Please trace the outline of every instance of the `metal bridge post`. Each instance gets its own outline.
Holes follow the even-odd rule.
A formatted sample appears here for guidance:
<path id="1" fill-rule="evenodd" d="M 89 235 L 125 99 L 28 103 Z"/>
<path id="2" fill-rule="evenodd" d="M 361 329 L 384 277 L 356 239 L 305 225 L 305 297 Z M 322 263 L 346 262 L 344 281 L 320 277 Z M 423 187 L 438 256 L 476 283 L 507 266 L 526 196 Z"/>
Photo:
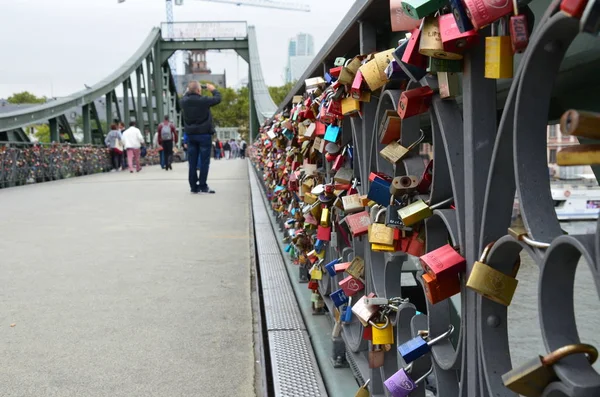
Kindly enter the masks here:
<path id="1" fill-rule="evenodd" d="M 140 122 L 137 117 L 138 113 L 137 112 L 137 107 L 138 105 L 136 101 L 136 96 L 134 93 L 131 78 L 129 78 L 125 81 L 127 81 L 129 92 L 128 90 L 128 95 L 131 99 L 131 103 L 130 114 L 133 113 L 133 116 L 136 120 L 138 127 L 139 127 L 143 130 L 143 123 L 140 123 Z"/>
<path id="2" fill-rule="evenodd" d="M 147 84 L 145 88 L 146 94 L 146 103 L 148 118 L 148 122 L 150 131 L 154 132 L 154 114 L 155 116 L 154 107 L 153 94 L 154 88 L 152 82 L 153 71 L 152 69 L 154 66 L 152 54 L 150 54 L 146 59 Z"/>
<path id="3" fill-rule="evenodd" d="M 142 96 L 142 66 L 139 66 L 136 70 L 136 86 L 137 108 L 137 116 L 136 116 L 138 123 L 143 129 L 147 128 L 147 123 L 144 119 L 143 105 Z"/>
<path id="4" fill-rule="evenodd" d="M 154 66 L 153 70 L 154 74 L 154 93 L 156 104 L 157 124 L 163 121 L 164 115 L 164 87 L 162 75 L 163 66 L 160 62 L 160 41 L 158 41 L 154 48 Z"/>
<path id="5" fill-rule="evenodd" d="M 253 144 L 255 134 L 258 134 L 258 128 L 259 124 L 255 105 L 253 89 L 252 84 L 252 75 L 249 67 L 249 81 L 248 85 L 249 99 L 249 114 L 250 118 L 249 123 L 249 134 L 248 132 L 249 145 Z"/>
<path id="6" fill-rule="evenodd" d="M 110 92 L 105 95 L 106 109 L 106 115 L 107 129 L 111 130 L 110 129 L 110 123 L 111 125 L 113 119 L 112 102 L 112 92 Z"/>
<path id="7" fill-rule="evenodd" d="M 130 81 L 126 80 L 122 82 L 123 94 L 123 105 L 124 119 L 126 126 L 129 126 L 131 119 L 130 111 L 130 107 L 128 93 L 128 88 L 129 82 Z"/>
<path id="8" fill-rule="evenodd" d="M 59 131 L 58 119 L 57 118 L 53 118 L 49 120 L 50 136 L 50 141 L 53 142 L 60 142 Z"/>
<path id="9" fill-rule="evenodd" d="M 82 106 L 83 129 L 83 143 L 88 144 L 92 142 L 91 130 L 90 109 L 90 104 L 86 104 Z"/>

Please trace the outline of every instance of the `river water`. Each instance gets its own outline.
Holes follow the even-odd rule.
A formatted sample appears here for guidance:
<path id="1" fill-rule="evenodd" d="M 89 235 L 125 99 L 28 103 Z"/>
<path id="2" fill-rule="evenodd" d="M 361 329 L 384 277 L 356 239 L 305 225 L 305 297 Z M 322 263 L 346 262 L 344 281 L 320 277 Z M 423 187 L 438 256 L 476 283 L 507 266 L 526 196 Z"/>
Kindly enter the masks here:
<path id="1" fill-rule="evenodd" d="M 508 311 L 509 323 L 509 340 L 513 367 L 519 365 L 539 354 L 544 355 L 546 351 L 542 338 L 538 312 L 538 288 L 539 270 L 537 265 L 526 253 L 522 252 L 521 257 L 521 264 L 518 276 L 519 283 L 514 297 Z M 581 260 L 577 266 L 575 282 L 574 304 L 576 321 L 580 338 L 583 343 L 589 343 L 600 349 L 600 303 L 598 294 L 590 268 L 585 261 Z M 562 223 L 562 228 L 570 234 L 581 234 L 594 233 L 596 229 L 596 222 L 580 221 Z M 600 371 L 600 362 L 596 362 L 594 366 L 596 370 Z"/>

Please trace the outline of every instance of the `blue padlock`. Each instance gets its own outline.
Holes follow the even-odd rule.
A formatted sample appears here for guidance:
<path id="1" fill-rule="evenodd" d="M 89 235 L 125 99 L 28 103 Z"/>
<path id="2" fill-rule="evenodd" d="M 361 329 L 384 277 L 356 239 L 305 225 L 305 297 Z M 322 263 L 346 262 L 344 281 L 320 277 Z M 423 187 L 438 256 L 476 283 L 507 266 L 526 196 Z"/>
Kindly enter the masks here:
<path id="1" fill-rule="evenodd" d="M 404 343 L 397 348 L 405 363 L 408 364 L 414 361 L 422 356 L 426 354 L 431 351 L 431 346 L 450 336 L 454 330 L 454 326 L 450 325 L 449 330 L 437 337 L 429 341 L 425 341 L 420 335 Z"/>
<path id="2" fill-rule="evenodd" d="M 472 24 L 465 11 L 465 9 L 461 1 L 462 0 L 449 0 L 452 11 L 458 28 L 461 33 L 465 33 L 466 32 L 474 29 Z"/>
<path id="3" fill-rule="evenodd" d="M 345 323 L 350 323 L 352 320 L 352 312 L 351 307 L 350 305 L 346 305 L 343 310 L 343 311 L 341 315 L 341 321 Z"/>
<path id="4" fill-rule="evenodd" d="M 328 84 L 330 84 L 333 80 L 334 82 L 334 79 L 329 73 L 325 73 L 324 78 L 327 83 Z"/>
<path id="5" fill-rule="evenodd" d="M 330 124 L 327 128 L 325 133 L 324 140 L 327 141 L 335 143 L 338 139 L 340 128 L 339 126 L 335 126 Z"/>
<path id="6" fill-rule="evenodd" d="M 326 265 L 325 264 L 325 268 L 328 273 L 331 277 L 334 277 L 336 275 L 335 266 L 336 265 L 341 262 L 342 258 L 341 257 L 332 261 Z"/>
<path id="7" fill-rule="evenodd" d="M 314 248 L 317 253 L 318 253 L 322 252 L 325 247 L 325 242 L 321 240 L 317 239 L 314 245 Z"/>
<path id="8" fill-rule="evenodd" d="M 290 252 L 291 248 L 291 244 L 289 244 L 285 247 L 285 251 L 286 253 Z"/>
<path id="9" fill-rule="evenodd" d="M 349 299 L 341 288 L 331 293 L 330 296 L 335 306 L 339 308 L 339 307 L 344 305 L 348 303 Z"/>
<path id="10" fill-rule="evenodd" d="M 376 177 L 371 183 L 369 191 L 367 197 L 378 204 L 387 207 L 389 204 L 391 195 L 390 190 L 391 182 L 378 177 Z"/>

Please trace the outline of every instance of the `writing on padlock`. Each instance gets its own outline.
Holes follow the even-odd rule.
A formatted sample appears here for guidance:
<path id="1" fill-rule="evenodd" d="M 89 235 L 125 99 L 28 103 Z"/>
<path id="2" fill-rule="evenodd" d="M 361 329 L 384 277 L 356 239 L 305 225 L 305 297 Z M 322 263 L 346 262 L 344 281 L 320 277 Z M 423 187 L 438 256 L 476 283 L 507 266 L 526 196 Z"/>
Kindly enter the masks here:
<path id="1" fill-rule="evenodd" d="M 369 242 L 372 244 L 381 244 L 391 246 L 393 246 L 394 242 L 394 230 L 384 224 L 382 216 L 384 216 L 387 211 L 387 207 L 379 211 L 376 216 L 375 222 L 370 225 L 368 234 L 369 238 Z"/>
<path id="2" fill-rule="evenodd" d="M 505 386 L 511 390 L 525 397 L 539 397 L 543 395 L 544 390 L 551 382 L 557 378 L 552 366 L 567 356 L 575 354 L 586 354 L 590 365 L 594 363 L 598 356 L 598 351 L 594 346 L 587 344 L 575 344 L 565 346 L 545 356 L 539 356 L 512 370 L 502 376 L 502 380 Z"/>
<path id="3" fill-rule="evenodd" d="M 450 337 L 454 330 L 454 326 L 450 324 L 448 331 L 447 331 L 435 338 L 427 341 L 420 336 L 418 336 L 402 344 L 397 348 L 405 363 L 409 364 L 424 355 L 430 352 L 432 346 Z"/>
<path id="4" fill-rule="evenodd" d="M 465 286 L 471 289 L 488 299 L 505 306 L 509 306 L 516 290 L 518 282 L 515 277 L 519 267 L 520 261 L 518 261 L 513 268 L 512 276 L 508 275 L 493 268 L 485 263 L 487 257 L 494 243 L 490 243 L 485 248 L 479 260 L 475 262 Z"/>
<path id="5" fill-rule="evenodd" d="M 402 368 L 391 376 L 391 377 L 384 381 L 384 385 L 390 393 L 392 397 L 408 397 L 418 386 L 422 382 L 433 372 L 433 365 L 426 373 L 416 380 L 414 382 L 409 374 L 412 369 L 412 363 L 405 368 Z"/>
<path id="6" fill-rule="evenodd" d="M 422 130 L 420 137 L 408 147 L 404 147 L 396 141 L 389 143 L 385 148 L 380 151 L 380 155 L 385 159 L 393 164 L 395 164 L 399 161 L 406 157 L 409 153 L 421 143 L 426 138 Z"/>
<path id="7" fill-rule="evenodd" d="M 364 290 L 364 285 L 362 281 L 352 276 L 349 276 L 339 282 L 339 285 L 347 296 L 350 297 L 354 296 L 357 293 Z"/>

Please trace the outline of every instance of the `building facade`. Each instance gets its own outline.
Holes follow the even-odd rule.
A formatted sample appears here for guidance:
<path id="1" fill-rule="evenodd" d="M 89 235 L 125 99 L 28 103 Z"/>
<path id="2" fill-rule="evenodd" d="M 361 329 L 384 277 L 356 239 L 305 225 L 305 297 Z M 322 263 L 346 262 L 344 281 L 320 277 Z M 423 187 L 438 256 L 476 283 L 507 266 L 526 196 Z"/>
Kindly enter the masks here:
<path id="1" fill-rule="evenodd" d="M 285 72 L 285 82 L 290 83 L 299 80 L 314 58 L 314 40 L 312 35 L 304 33 L 300 33 L 295 37 L 290 39 L 288 46 L 288 60 Z"/>
<path id="2" fill-rule="evenodd" d="M 226 71 L 223 71 L 223 74 L 213 74 L 207 65 L 206 56 L 206 51 L 203 50 L 189 51 L 187 59 L 184 63 L 185 73 L 182 75 L 177 75 L 175 78 L 178 93 L 183 95 L 190 81 L 202 81 L 209 82 L 214 85 L 222 88 L 226 88 Z"/>

